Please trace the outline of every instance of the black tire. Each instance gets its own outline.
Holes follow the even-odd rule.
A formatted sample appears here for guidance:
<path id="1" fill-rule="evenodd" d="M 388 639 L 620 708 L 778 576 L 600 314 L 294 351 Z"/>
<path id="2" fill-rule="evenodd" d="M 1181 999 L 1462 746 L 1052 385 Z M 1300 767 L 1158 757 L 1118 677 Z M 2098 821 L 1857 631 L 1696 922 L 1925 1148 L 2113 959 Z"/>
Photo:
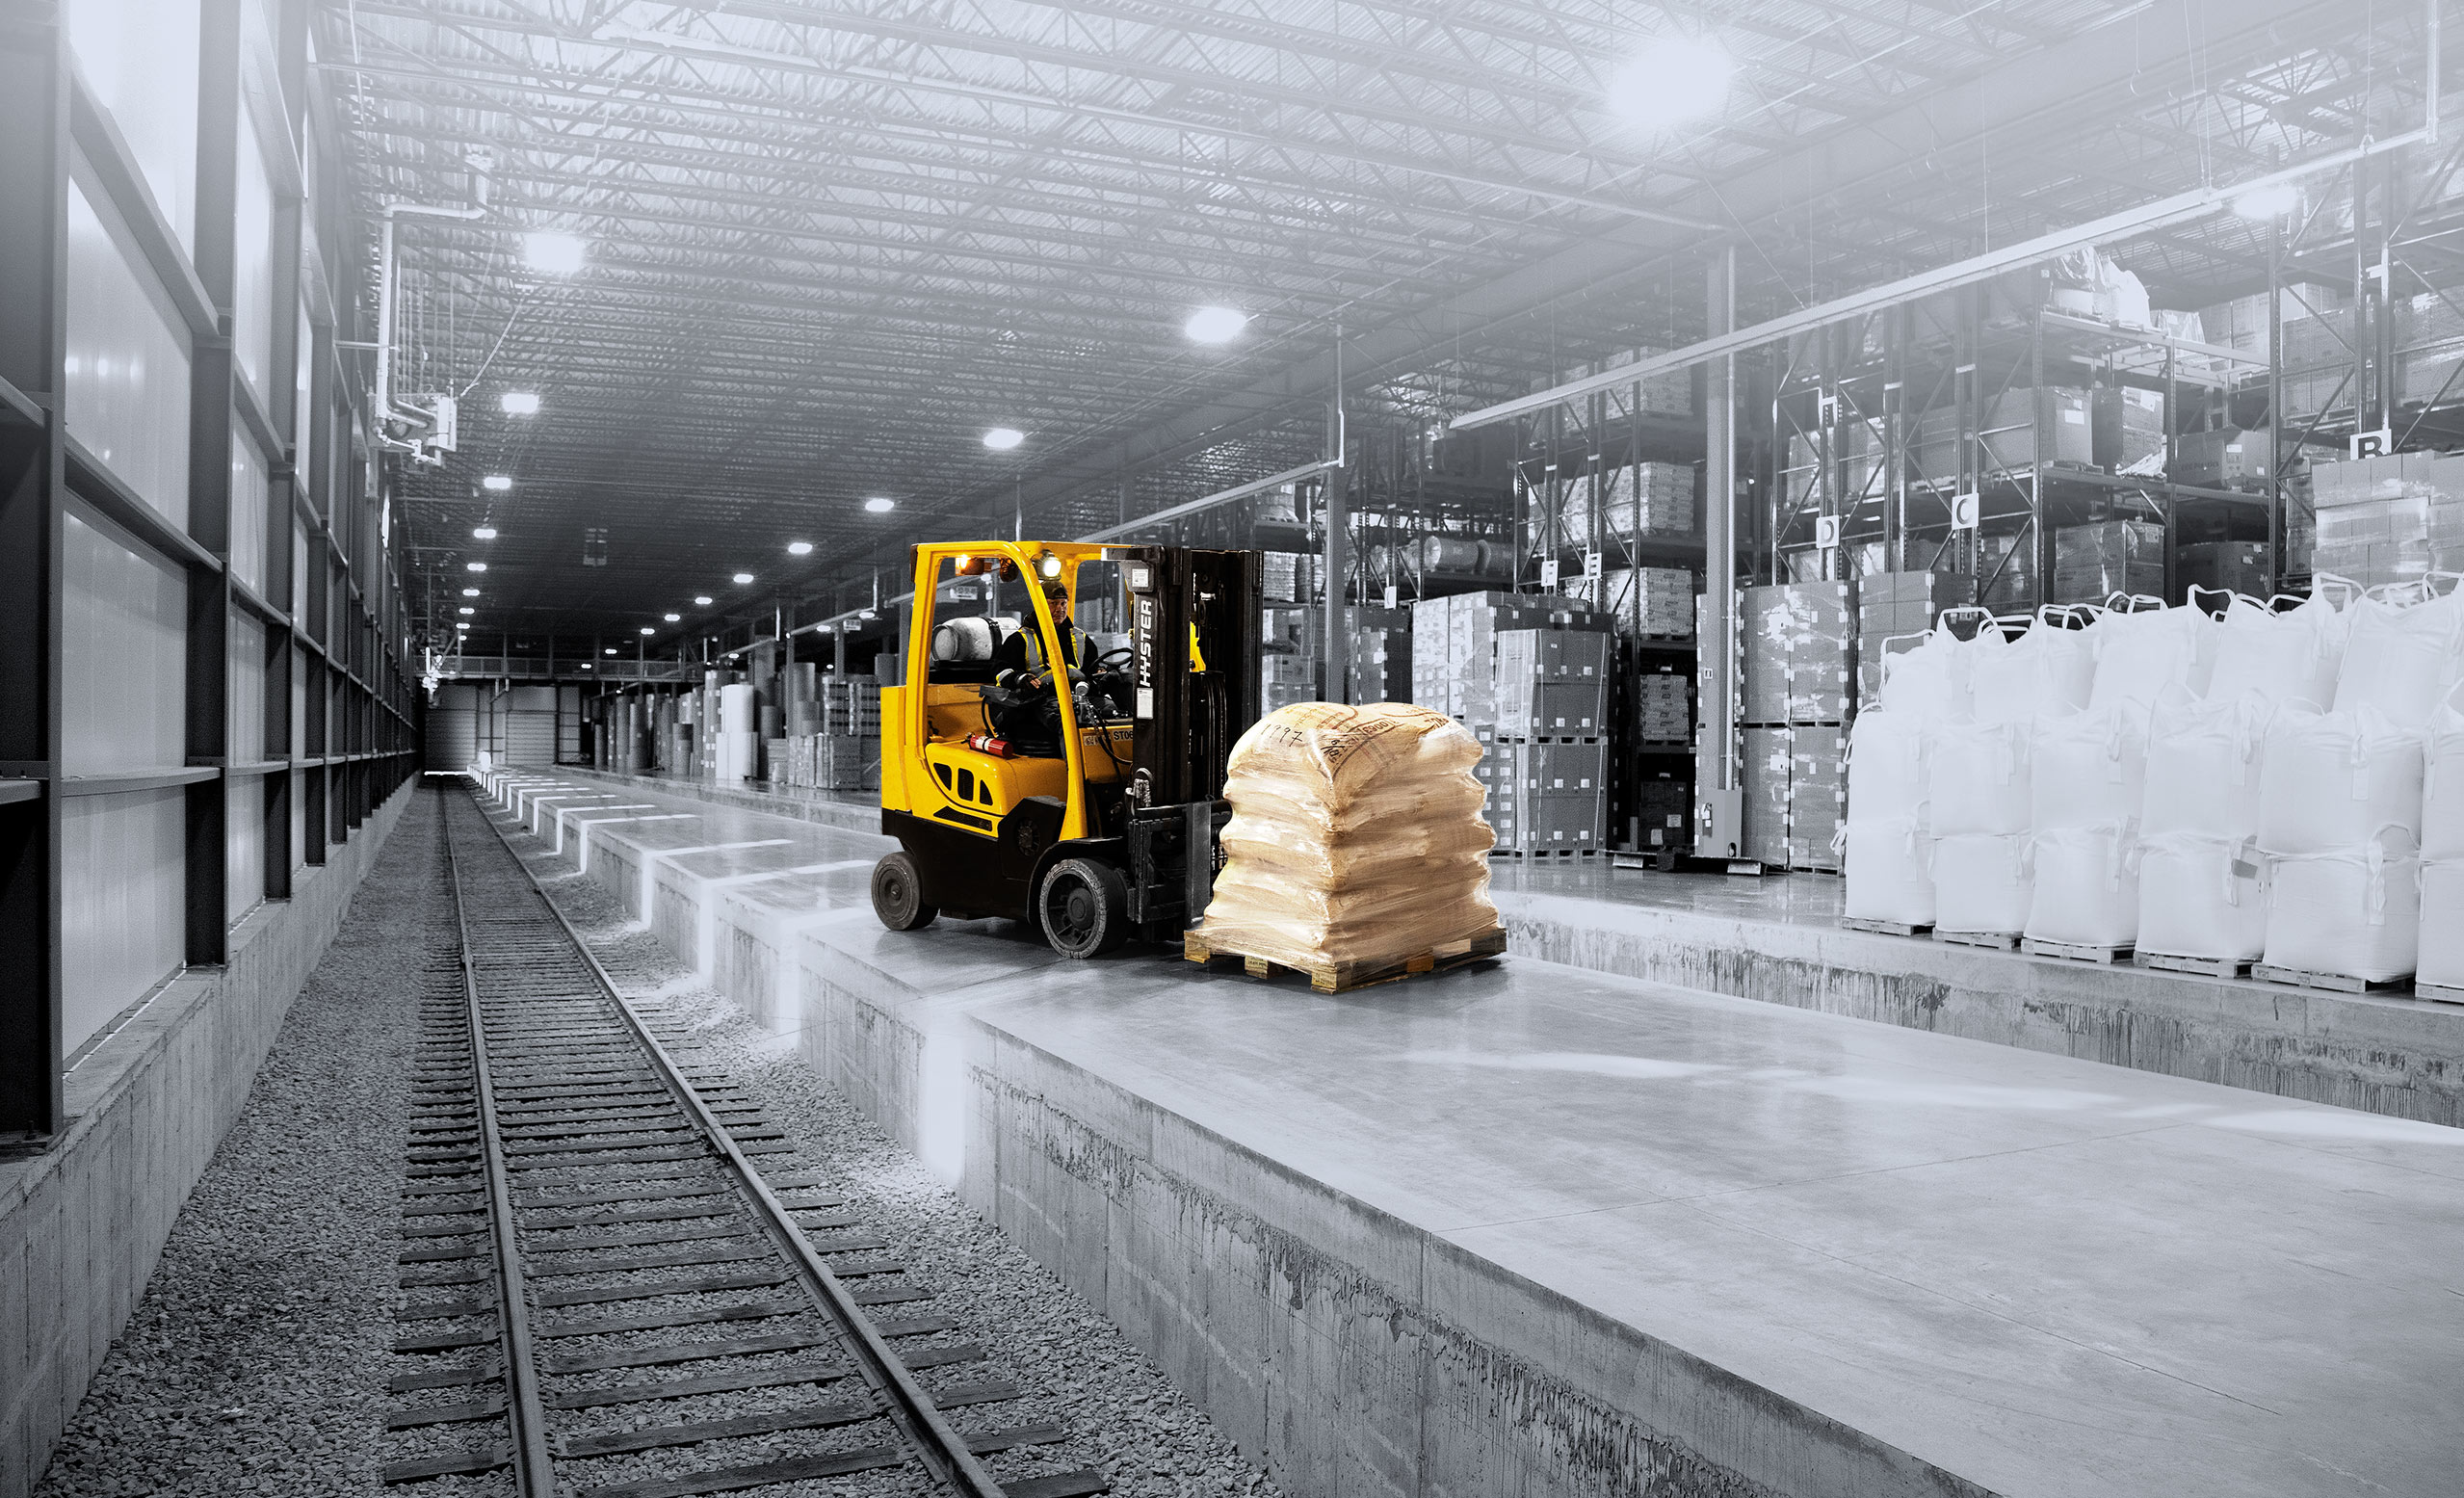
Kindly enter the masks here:
<path id="1" fill-rule="evenodd" d="M 878 861 L 871 878 L 871 899 L 878 917 L 886 928 L 895 931 L 914 931 L 931 923 L 938 914 L 937 907 L 924 903 L 921 875 L 910 855 L 904 851 L 888 854 Z"/>
<path id="2" fill-rule="evenodd" d="M 1048 944 L 1066 959 L 1085 959 L 1119 949 L 1131 934 L 1126 909 L 1126 883 L 1118 868 L 1097 859 L 1074 858 L 1060 862 L 1048 872 L 1039 890 L 1035 912 Z"/>

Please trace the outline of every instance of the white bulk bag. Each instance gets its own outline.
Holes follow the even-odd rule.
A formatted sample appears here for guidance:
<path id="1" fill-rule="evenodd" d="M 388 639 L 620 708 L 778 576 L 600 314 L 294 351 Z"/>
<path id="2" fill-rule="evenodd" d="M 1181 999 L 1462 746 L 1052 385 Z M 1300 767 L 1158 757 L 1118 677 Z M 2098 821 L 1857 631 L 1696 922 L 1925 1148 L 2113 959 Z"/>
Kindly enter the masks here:
<path id="1" fill-rule="evenodd" d="M 1968 668 L 1961 642 L 1940 628 L 1927 632 L 1914 649 L 1884 655 L 1880 705 L 1896 712 L 1903 712 L 1913 717 L 1968 716 Z"/>
<path id="2" fill-rule="evenodd" d="M 2178 831 L 2235 842 L 2256 836 L 2259 826 L 2261 784 L 2260 763 L 2266 729 L 2274 709 L 2257 696 L 2194 699 L 2177 691 L 2161 698 L 2150 720 L 2140 826 L 2143 838 Z"/>
<path id="3" fill-rule="evenodd" d="M 1844 862 L 1844 913 L 1848 917 L 1921 926 L 1933 925 L 1936 915 L 1934 888 L 1929 867 L 1930 841 L 1914 819 L 1850 821 L 1840 832 Z"/>
<path id="4" fill-rule="evenodd" d="M 2018 933 L 2026 927 L 2031 901 L 2027 834 L 2010 835 L 1962 835 L 1934 838 L 1932 849 L 1936 929 L 1957 932 Z"/>
<path id="5" fill-rule="evenodd" d="M 2405 977 L 2416 969 L 2420 928 L 2419 861 L 2407 831 L 2392 827 L 2357 849 L 2271 859 L 2267 934 L 2262 960 L 2267 965 L 2378 982 Z"/>
<path id="6" fill-rule="evenodd" d="M 2273 855 L 2300 855 L 2354 850 L 2386 826 L 2401 828 L 2408 843 L 2417 844 L 2421 834 L 2424 749 L 2420 736 L 2386 720 L 2373 706 L 2323 714 L 2294 702 L 2278 710 L 2267 731 L 2261 774 L 2259 846 Z"/>
<path id="7" fill-rule="evenodd" d="M 2096 666 L 2089 631 L 2062 628 L 2040 615 L 2019 638 L 1998 646 L 1969 643 L 1971 712 L 1979 721 L 2018 721 L 2046 714 L 2069 712 L 2086 705 Z M 1989 633 L 2000 639 L 2000 627 L 1989 626 L 1979 631 L 1979 642 Z"/>
<path id="8" fill-rule="evenodd" d="M 2074 713 L 2066 717 L 2036 719 L 2029 751 L 2031 791 L 2031 828 L 2040 833 L 2052 828 L 2135 824 L 2140 815 L 2146 770 L 2146 732 L 2138 714 L 2126 708 Z"/>
<path id="9" fill-rule="evenodd" d="M 2244 843 L 2183 832 L 2143 836 L 2140 846 L 2137 886 L 2139 894 L 2138 952 L 2213 959 L 2256 960 L 2265 949 L 2267 906 L 2254 852 Z"/>
<path id="10" fill-rule="evenodd" d="M 2464 989 L 2464 859 L 2443 858 L 2434 861 L 2425 858 L 2420 869 L 2420 931 L 2416 983 Z"/>
<path id="11" fill-rule="evenodd" d="M 2425 860 L 2464 857 L 2464 685 L 2451 690 L 2431 718 L 2425 731 L 2421 830 L 2422 854 Z"/>
<path id="12" fill-rule="evenodd" d="M 2145 712 L 2168 686 L 2179 686 L 2195 697 L 2206 694 L 2214 665 L 2216 625 L 2202 610 L 2160 607 L 2136 612 L 2108 612 L 2089 630 L 2095 661 L 2094 679 L 2087 705 L 2098 710 L 2131 703 Z"/>
<path id="13" fill-rule="evenodd" d="M 2138 933 L 2140 878 L 2136 838 L 2126 826 L 2065 827 L 2036 833 L 2031 843 L 2032 883 L 2025 934 L 2031 939 L 2095 947 L 2133 945 Z"/>
<path id="14" fill-rule="evenodd" d="M 1881 822 L 1924 819 L 1925 784 L 1923 751 L 1925 742 L 1924 725 L 1916 716 L 1897 708 L 1880 708 L 1860 714 L 1850 727 L 1847 775 L 1848 820 Z"/>
<path id="15" fill-rule="evenodd" d="M 2268 701 L 2302 700 L 2323 708 L 2333 701 L 2343 652 L 2344 628 L 2332 604 L 2315 597 L 2280 614 L 2247 597 L 2235 596 L 2217 625 L 2215 658 L 2205 696 L 2215 700 L 2253 694 Z"/>
<path id="16" fill-rule="evenodd" d="M 2458 622 L 2464 616 L 2451 598 L 2403 604 L 2380 596 L 2365 596 L 2352 607 L 2352 620 L 2332 706 L 2341 713 L 2368 705 L 2397 723 L 2417 728 L 2427 720 L 2438 701 L 2458 647 Z"/>
<path id="17" fill-rule="evenodd" d="M 2030 829 L 2031 813 L 2028 758 L 2030 723 L 1945 720 L 1926 724 L 1924 749 L 1929 826 L 1936 834 L 2023 834 Z"/>

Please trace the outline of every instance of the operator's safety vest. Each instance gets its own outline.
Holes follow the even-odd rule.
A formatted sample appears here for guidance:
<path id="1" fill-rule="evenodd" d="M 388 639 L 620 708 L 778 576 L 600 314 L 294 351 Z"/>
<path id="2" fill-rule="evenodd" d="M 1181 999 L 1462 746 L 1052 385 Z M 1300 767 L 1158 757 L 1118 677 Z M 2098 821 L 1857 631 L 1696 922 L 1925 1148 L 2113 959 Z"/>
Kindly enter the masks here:
<path id="1" fill-rule="evenodd" d="M 1023 622 L 1019 632 L 1024 644 L 1025 670 L 1031 672 L 1039 672 L 1043 665 L 1041 633 L 1030 621 Z M 1069 626 L 1062 634 L 1066 666 L 1071 669 L 1079 669 L 1082 632 Z"/>

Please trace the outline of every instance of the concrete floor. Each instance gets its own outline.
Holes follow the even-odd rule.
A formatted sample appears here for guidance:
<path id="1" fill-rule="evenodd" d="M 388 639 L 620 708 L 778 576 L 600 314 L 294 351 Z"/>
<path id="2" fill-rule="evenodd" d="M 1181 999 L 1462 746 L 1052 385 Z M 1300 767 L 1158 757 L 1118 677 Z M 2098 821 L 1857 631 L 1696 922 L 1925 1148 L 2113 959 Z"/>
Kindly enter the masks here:
<path id="1" fill-rule="evenodd" d="M 1570 1379 L 1678 1448 L 1769 1491 L 1987 1490 L 2014 1495 L 2451 1493 L 2463 1432 L 2464 1131 L 1516 957 L 1493 966 L 1332 998 L 1134 951 L 1097 965 L 1063 964 L 988 923 L 891 934 L 864 909 L 860 872 L 878 838 L 640 789 L 583 816 L 612 818 L 595 878 L 636 889 L 652 928 L 736 990 L 764 993 L 775 1027 L 818 1033 L 846 994 L 922 1038 L 894 1063 L 834 1055 L 837 1069 L 923 1067 L 908 1099 L 974 1093 L 975 1118 L 943 1137 L 988 1210 L 1047 1263 L 1091 1252 L 1151 1301 L 1171 1225 L 1130 1223 L 1132 1166 L 1085 1167 L 1013 1114 L 1024 1097 L 1065 1119 L 1079 1155 L 1109 1149 L 1206 1185 L 1209 1212 L 1232 1210 L 1334 1256 L 1409 1312 Z M 1501 905 L 1638 890 L 1811 939 L 1836 880 L 1667 880 L 1591 869 L 1500 872 Z M 1179 1308 L 1209 1348 L 1186 1354 L 1193 1378 L 1240 1383 L 1237 1316 Z M 1681 1375 L 1598 1367 L 1600 1327 L 1673 1356 Z M 1170 1132 L 1267 1172 L 1253 1188 L 1161 1141 Z M 1290 1356 L 1261 1356 L 1264 1380 L 1294 1378 Z M 1962 949 L 1958 960 L 2060 967 Z"/>

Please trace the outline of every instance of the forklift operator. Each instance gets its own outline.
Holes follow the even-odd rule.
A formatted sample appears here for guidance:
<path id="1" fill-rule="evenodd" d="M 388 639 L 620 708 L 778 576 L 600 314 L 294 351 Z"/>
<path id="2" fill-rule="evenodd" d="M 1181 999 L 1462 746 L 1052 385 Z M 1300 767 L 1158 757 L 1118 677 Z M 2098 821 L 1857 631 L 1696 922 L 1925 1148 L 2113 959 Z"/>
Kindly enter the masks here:
<path id="1" fill-rule="evenodd" d="M 1011 631 L 994 651 L 992 662 L 995 683 L 1005 689 L 1042 689 L 1045 675 L 1041 641 L 1030 616 L 1021 628 Z M 1067 588 L 1056 581 L 1042 586 L 1052 617 L 1065 670 L 1081 669 L 1082 638 L 1069 614 Z"/>

